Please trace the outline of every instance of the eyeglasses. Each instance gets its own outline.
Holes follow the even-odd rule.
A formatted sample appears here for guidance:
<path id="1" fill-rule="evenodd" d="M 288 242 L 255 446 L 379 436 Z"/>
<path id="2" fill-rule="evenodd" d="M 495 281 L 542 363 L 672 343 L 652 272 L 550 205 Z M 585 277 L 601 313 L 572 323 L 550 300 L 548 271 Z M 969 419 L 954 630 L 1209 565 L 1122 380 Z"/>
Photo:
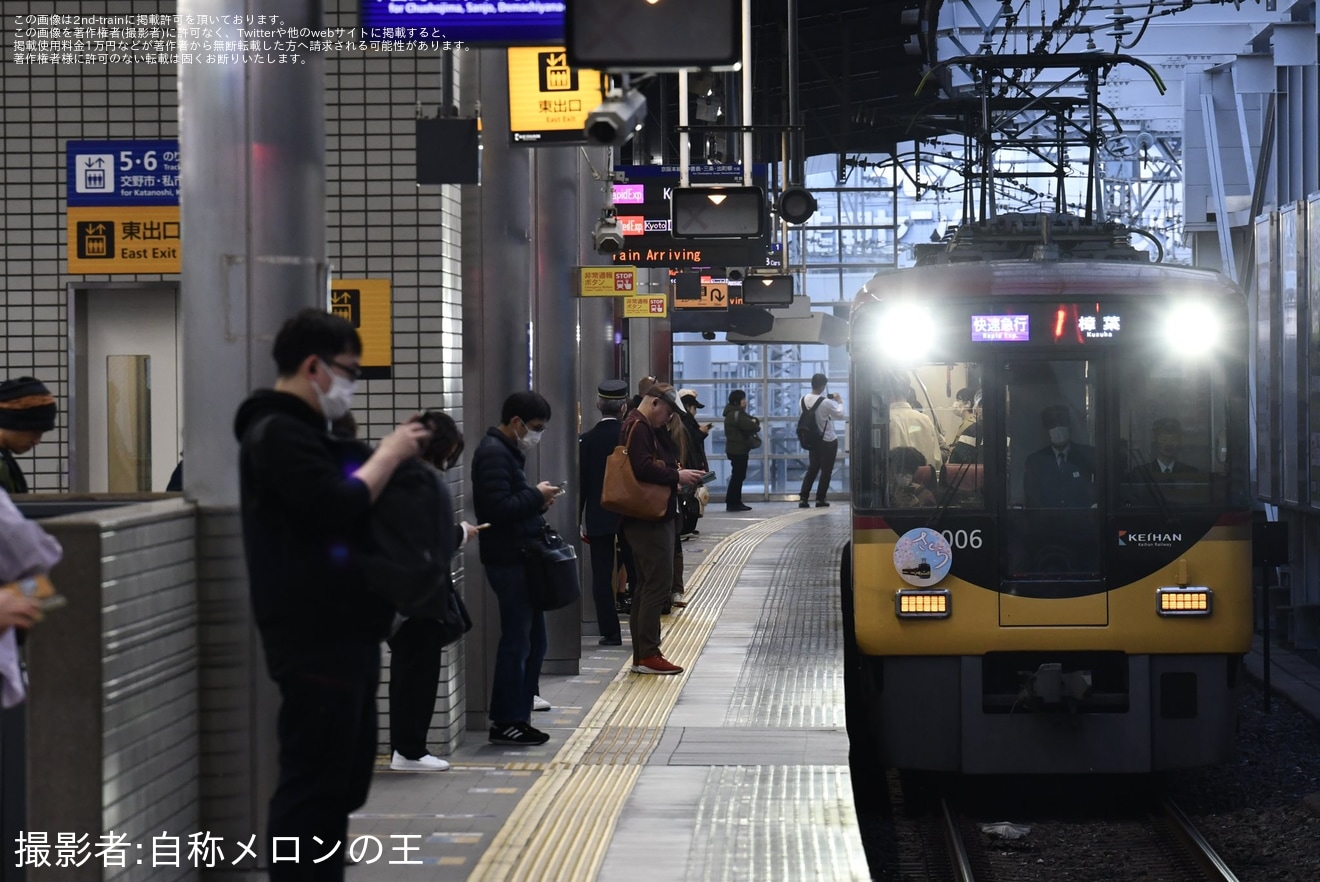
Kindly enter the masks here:
<path id="1" fill-rule="evenodd" d="M 345 364 L 333 359 L 322 359 L 326 364 L 343 372 L 346 377 L 355 382 L 361 380 L 363 373 L 363 369 L 358 365 Z"/>

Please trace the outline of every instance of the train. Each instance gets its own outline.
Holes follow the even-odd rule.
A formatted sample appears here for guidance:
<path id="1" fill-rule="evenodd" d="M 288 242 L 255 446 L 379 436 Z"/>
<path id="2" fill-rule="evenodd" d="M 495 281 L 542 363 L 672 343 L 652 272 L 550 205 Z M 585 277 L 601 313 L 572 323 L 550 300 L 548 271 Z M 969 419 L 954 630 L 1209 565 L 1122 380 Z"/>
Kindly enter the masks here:
<path id="1" fill-rule="evenodd" d="M 1217 272 L 1159 263 L 1129 244 L 1133 231 L 1069 214 L 1008 214 L 961 228 L 939 243 L 921 246 L 915 267 L 878 272 L 853 300 L 850 328 L 851 535 L 840 565 L 846 719 L 854 765 L 967 774 L 1139 774 L 1220 763 L 1232 754 L 1243 665 L 1253 635 L 1249 462 L 1248 309 L 1243 291 Z"/>

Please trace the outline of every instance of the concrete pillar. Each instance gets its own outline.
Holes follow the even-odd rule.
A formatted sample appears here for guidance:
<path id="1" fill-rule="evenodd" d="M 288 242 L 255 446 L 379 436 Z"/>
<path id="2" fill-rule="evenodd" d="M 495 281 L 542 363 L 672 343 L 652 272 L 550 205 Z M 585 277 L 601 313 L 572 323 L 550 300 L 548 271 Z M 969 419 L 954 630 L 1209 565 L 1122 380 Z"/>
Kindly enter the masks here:
<path id="1" fill-rule="evenodd" d="M 325 211 L 324 62 L 320 53 L 309 53 L 293 65 L 180 65 L 181 210 L 183 237 L 182 283 L 185 495 L 199 505 L 198 571 L 200 616 L 202 743 L 202 827 L 228 840 L 261 835 L 276 770 L 274 723 L 278 697 L 267 676 L 249 605 L 238 520 L 237 444 L 231 424 L 239 402 L 253 389 L 272 385 L 276 373 L 269 351 L 280 324 L 300 308 L 326 305 Z M 322 28 L 321 4 L 310 0 L 264 0 L 259 12 L 292 27 Z M 251 3 L 240 0 L 179 0 L 179 16 L 244 16 L 255 13 Z"/>
<path id="2" fill-rule="evenodd" d="M 463 78 L 462 106 L 473 106 L 479 99 L 483 120 L 482 185 L 464 192 L 464 432 L 471 449 L 499 419 L 501 403 L 509 393 L 531 387 L 546 397 L 554 413 L 542 444 L 528 457 L 527 472 L 530 480 L 566 481 L 571 491 L 554 505 L 547 520 L 566 537 L 578 537 L 576 513 L 577 442 L 584 406 L 589 410 L 586 426 L 594 424 L 594 389 L 601 379 L 619 375 L 614 343 L 613 304 L 581 304 L 575 297 L 574 266 L 605 262 L 591 251 L 590 230 L 603 202 L 606 169 L 603 150 L 592 150 L 589 164 L 578 147 L 512 147 L 508 133 L 507 59 L 504 50 L 480 50 L 473 76 Z M 498 609 L 486 584 L 474 547 L 465 562 L 473 581 L 466 597 L 476 626 L 467 641 L 469 726 L 485 726 L 494 653 L 499 634 Z M 548 673 L 577 673 L 580 660 L 581 609 L 576 606 L 549 615 L 549 650 L 544 670 Z"/>

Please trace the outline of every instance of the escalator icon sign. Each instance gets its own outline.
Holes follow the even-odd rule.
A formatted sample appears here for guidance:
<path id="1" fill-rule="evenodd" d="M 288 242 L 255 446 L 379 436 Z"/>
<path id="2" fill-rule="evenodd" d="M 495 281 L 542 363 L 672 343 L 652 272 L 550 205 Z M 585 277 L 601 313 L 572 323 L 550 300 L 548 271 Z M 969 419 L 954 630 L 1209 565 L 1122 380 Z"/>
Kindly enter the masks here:
<path id="1" fill-rule="evenodd" d="M 76 225 L 76 248 L 79 259 L 113 259 L 115 255 L 114 221 L 78 221 Z"/>

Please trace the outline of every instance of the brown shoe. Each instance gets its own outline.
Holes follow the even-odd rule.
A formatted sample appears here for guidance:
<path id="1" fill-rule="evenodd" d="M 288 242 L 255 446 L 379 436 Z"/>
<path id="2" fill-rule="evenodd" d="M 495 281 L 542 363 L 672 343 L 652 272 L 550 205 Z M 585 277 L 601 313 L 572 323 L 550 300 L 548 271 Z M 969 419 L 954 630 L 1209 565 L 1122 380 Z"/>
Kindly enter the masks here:
<path id="1" fill-rule="evenodd" d="M 637 661 L 632 667 L 633 672 L 648 674 L 670 675 L 682 673 L 684 669 L 671 663 L 661 655 L 657 654 Z"/>

